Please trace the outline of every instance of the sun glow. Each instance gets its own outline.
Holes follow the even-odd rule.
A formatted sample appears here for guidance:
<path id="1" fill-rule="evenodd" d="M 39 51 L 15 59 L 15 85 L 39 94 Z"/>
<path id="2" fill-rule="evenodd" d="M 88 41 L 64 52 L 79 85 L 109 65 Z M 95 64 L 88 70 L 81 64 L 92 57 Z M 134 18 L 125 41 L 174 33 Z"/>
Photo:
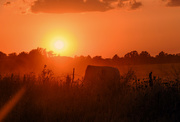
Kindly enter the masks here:
<path id="1" fill-rule="evenodd" d="M 50 43 L 50 51 L 51 49 L 54 53 L 59 55 L 60 53 L 60 55 L 65 54 L 66 51 L 66 54 L 69 50 L 69 44 L 65 38 L 55 38 L 51 40 Z"/>
<path id="2" fill-rule="evenodd" d="M 54 43 L 54 48 L 57 50 L 62 50 L 64 47 L 64 42 L 59 40 Z"/>
<path id="3" fill-rule="evenodd" d="M 75 37 L 69 33 L 64 31 L 54 31 L 50 32 L 44 35 L 47 35 L 43 37 L 42 42 L 42 46 L 48 50 L 46 51 L 53 51 L 55 55 L 66 56 L 74 56 L 76 54 L 77 44 L 76 46 L 77 42 L 76 44 L 77 41 Z"/>

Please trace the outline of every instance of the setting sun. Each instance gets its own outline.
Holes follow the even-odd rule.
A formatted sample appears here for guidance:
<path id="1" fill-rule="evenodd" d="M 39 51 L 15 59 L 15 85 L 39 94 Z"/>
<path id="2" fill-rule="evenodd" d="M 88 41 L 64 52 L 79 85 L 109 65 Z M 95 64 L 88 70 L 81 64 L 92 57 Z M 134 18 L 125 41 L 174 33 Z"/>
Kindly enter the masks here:
<path id="1" fill-rule="evenodd" d="M 62 50 L 64 47 L 64 42 L 59 40 L 54 43 L 54 48 L 57 50 Z"/>
<path id="2" fill-rule="evenodd" d="M 41 44 L 43 48 L 47 49 L 47 51 L 54 51 L 52 52 L 56 55 L 67 56 L 74 56 L 76 54 L 77 48 L 77 40 L 75 36 L 71 32 L 63 30 L 55 29 L 51 30 L 50 30 L 46 32 L 41 40 Z"/>

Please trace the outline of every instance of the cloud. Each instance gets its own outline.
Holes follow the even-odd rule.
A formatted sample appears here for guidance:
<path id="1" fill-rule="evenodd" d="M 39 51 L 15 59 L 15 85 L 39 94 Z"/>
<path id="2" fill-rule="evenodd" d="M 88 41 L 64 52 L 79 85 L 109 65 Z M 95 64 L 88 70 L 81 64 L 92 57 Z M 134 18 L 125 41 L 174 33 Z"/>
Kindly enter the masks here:
<path id="1" fill-rule="evenodd" d="M 4 3 L 5 6 L 11 5 L 11 2 L 7 1 L 9 2 Z"/>
<path id="2" fill-rule="evenodd" d="M 134 10 L 139 8 L 143 5 L 142 4 L 141 2 L 137 2 L 136 0 L 120 0 L 120 2 L 118 4 L 119 7 L 124 7 L 125 6 L 130 7 L 131 10 Z"/>
<path id="3" fill-rule="evenodd" d="M 140 2 L 135 2 L 131 5 L 131 9 L 136 9 L 142 6 L 142 3 Z"/>
<path id="4" fill-rule="evenodd" d="M 180 0 L 170 0 L 167 4 L 167 6 L 174 7 L 180 6 Z"/>
<path id="5" fill-rule="evenodd" d="M 102 12 L 114 9 L 120 6 L 117 6 L 121 4 L 121 6 L 121 8 L 123 3 L 128 1 L 130 2 L 133 0 L 37 0 L 35 1 L 34 1 L 30 8 L 33 13 L 40 13 L 38 12 L 45 13 L 79 13 L 83 12 L 98 11 Z M 139 2 L 134 1 L 131 7 L 133 9 L 139 8 L 142 4 Z"/>

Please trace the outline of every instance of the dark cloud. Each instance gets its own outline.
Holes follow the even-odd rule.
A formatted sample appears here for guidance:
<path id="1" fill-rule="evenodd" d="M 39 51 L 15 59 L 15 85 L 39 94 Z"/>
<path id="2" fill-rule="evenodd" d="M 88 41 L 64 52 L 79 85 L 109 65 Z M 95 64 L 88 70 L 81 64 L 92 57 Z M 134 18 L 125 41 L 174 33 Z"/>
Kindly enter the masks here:
<path id="1" fill-rule="evenodd" d="M 97 0 L 88 0 L 85 2 L 82 0 L 38 0 L 34 2 L 34 3 L 31 7 L 32 12 L 39 12 L 56 13 L 75 13 L 79 12 L 94 11 L 106 11 L 110 9 L 112 9 L 108 3 L 106 2 L 101 2 Z"/>
<path id="2" fill-rule="evenodd" d="M 31 6 L 31 10 L 33 13 L 37 13 L 41 12 L 46 13 L 78 13 L 83 12 L 98 11 L 102 11 L 100 12 L 106 11 L 117 8 L 116 4 L 117 5 L 121 3 L 122 5 L 124 1 L 129 1 L 130 3 L 130 0 L 36 0 Z M 141 6 L 142 5 L 138 2 L 134 2 L 136 3 L 132 5 L 132 9 L 135 9 Z"/>
<path id="3" fill-rule="evenodd" d="M 5 6 L 7 6 L 11 4 L 11 2 L 7 1 L 9 2 L 4 3 Z"/>
<path id="4" fill-rule="evenodd" d="M 170 0 L 167 4 L 167 6 L 173 7 L 180 6 L 180 0 Z"/>
<path id="5" fill-rule="evenodd" d="M 140 2 L 135 2 L 131 4 L 131 9 L 136 9 L 142 6 L 142 3 Z"/>

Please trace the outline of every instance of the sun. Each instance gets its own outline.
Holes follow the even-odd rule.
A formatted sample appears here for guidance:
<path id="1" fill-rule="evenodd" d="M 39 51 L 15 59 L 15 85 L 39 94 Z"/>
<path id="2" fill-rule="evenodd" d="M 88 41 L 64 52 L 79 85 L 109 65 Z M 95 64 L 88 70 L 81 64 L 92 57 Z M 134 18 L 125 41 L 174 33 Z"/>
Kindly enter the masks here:
<path id="1" fill-rule="evenodd" d="M 41 44 L 43 48 L 44 48 L 48 51 L 52 51 L 54 55 L 59 56 L 74 56 L 76 54 L 77 48 L 77 40 L 75 35 L 74 37 L 74 34 L 64 31 L 58 31 L 60 30 L 56 31 L 49 32 L 46 34 L 45 35 L 42 39 L 42 40 Z"/>
<path id="2" fill-rule="evenodd" d="M 62 50 L 64 47 L 65 46 L 63 41 L 58 40 L 54 42 L 54 46 L 55 50 Z"/>

